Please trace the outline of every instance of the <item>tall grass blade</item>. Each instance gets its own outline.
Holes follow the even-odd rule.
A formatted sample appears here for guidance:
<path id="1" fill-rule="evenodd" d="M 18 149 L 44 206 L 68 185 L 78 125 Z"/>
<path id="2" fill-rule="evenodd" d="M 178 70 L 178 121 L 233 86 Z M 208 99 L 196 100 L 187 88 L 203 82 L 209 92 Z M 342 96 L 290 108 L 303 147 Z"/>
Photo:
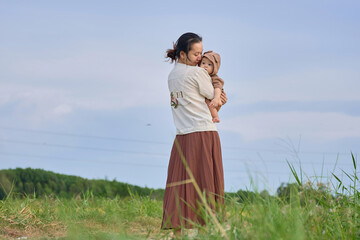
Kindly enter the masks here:
<path id="1" fill-rule="evenodd" d="M 332 174 L 338 182 L 342 184 L 342 182 L 333 172 Z"/>
<path id="2" fill-rule="evenodd" d="M 343 170 L 342 171 L 353 183 L 354 180 L 352 176 L 351 176 Z"/>
<path id="3" fill-rule="evenodd" d="M 353 161 L 355 172 L 356 170 L 356 163 L 355 158 L 353 153 L 351 153 L 351 157 Z"/>
<path id="4" fill-rule="evenodd" d="M 352 159 L 355 171 L 356 171 L 356 167 L 357 169 L 355 158 L 352 152 L 351 153 Z"/>
<path id="5" fill-rule="evenodd" d="M 291 164 L 287 161 L 289 167 L 292 173 L 295 178 L 295 179 L 300 186 L 302 186 L 302 182 L 301 182 L 297 173 L 293 165 Z"/>

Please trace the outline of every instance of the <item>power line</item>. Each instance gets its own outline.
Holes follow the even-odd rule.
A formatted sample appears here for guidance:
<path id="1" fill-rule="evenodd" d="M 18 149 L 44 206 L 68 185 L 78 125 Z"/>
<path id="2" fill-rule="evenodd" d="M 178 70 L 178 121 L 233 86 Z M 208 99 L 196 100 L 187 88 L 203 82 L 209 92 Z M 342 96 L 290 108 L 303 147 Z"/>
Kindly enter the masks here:
<path id="1" fill-rule="evenodd" d="M 123 161 L 119 161 L 97 160 L 92 160 L 90 159 L 82 160 L 71 158 L 58 157 L 39 155 L 28 154 L 24 154 L 9 152 L 1 152 L 0 150 L 0 155 L 8 156 L 13 157 L 22 157 L 31 158 L 44 159 L 48 160 L 53 159 L 65 161 L 77 162 L 84 163 L 100 163 L 117 164 L 134 166 L 149 167 L 166 168 L 168 164 L 164 165 L 153 164 L 143 163 L 138 163 Z M 224 169 L 225 174 L 226 173 L 248 173 L 252 174 L 253 173 L 265 175 L 271 174 L 278 175 L 291 175 L 290 170 L 289 172 L 271 171 L 262 171 L 256 170 L 252 171 L 248 169 Z"/>
<path id="2" fill-rule="evenodd" d="M 1 139 L 0 142 L 14 143 L 18 144 L 33 145 L 45 147 L 54 147 L 61 148 L 78 149 L 96 151 L 115 152 L 133 154 L 142 154 L 156 156 L 167 157 L 169 156 L 161 153 L 142 152 L 138 151 L 132 151 L 115 149 L 101 148 L 82 146 L 67 145 L 61 144 L 55 144 L 43 142 L 44 143 L 36 142 L 23 141 L 8 139 Z"/>
<path id="3" fill-rule="evenodd" d="M 17 144 L 32 145 L 44 147 L 54 147 L 58 148 L 77 149 L 95 151 L 115 152 L 119 153 L 134 154 L 161 157 L 169 157 L 169 154 L 157 153 L 138 151 L 121 150 L 117 149 L 101 148 L 94 147 L 80 146 L 70 145 L 58 144 L 35 142 L 24 141 L 9 139 L 0 139 L 0 142 L 14 143 Z M 223 161 L 230 161 L 251 162 L 255 162 L 254 160 L 241 158 L 223 158 Z M 308 164 L 315 165 L 324 164 L 326 163 L 314 162 L 301 161 L 295 163 L 304 164 Z M 261 163 L 267 163 L 265 162 L 276 163 L 274 162 L 282 163 L 287 162 L 284 160 L 273 160 L 269 161 L 261 161 Z M 353 165 L 350 163 L 343 163 L 340 165 Z"/>
<path id="4" fill-rule="evenodd" d="M 101 162 L 94 160 L 81 160 L 70 158 L 63 158 L 57 157 L 56 159 L 66 161 L 78 162 L 83 163 L 90 163 L 88 162 L 97 163 L 105 163 L 116 164 L 127 165 L 136 166 L 153 167 L 157 167 L 164 168 L 168 166 L 166 165 L 160 165 L 141 163 L 128 162 L 108 161 L 104 161 L 102 160 Z M 53 158 L 55 159 L 54 157 L 38 155 L 21 154 L 6 152 L 0 152 L 0 155 L 12 156 L 13 157 L 19 157 L 17 156 L 32 158 L 46 159 Z M 248 173 L 262 173 L 263 175 L 263 172 L 259 171 L 251 171 L 242 169 L 240 170 L 228 169 L 230 170 L 224 169 L 224 172 Z M 290 171 L 289 173 L 279 172 L 272 172 L 267 171 L 266 173 L 275 174 L 290 174 Z"/>
<path id="5" fill-rule="evenodd" d="M 262 161 L 245 158 L 231 158 L 223 157 L 223 162 L 228 161 L 236 161 L 257 163 L 261 164 L 272 163 L 285 163 L 288 161 L 286 160 L 260 160 Z M 322 165 L 329 164 L 324 162 L 306 161 L 289 161 L 289 163 L 296 164 L 294 163 L 302 165 L 304 164 L 307 165 Z M 353 165 L 353 163 L 341 163 L 337 162 L 337 166 L 338 164 L 345 165 Z M 336 162 L 337 161 L 333 162 L 335 164 Z"/>
<path id="6" fill-rule="evenodd" d="M 30 158 L 45 159 L 49 160 L 50 159 L 54 159 L 58 160 L 75 162 L 86 163 L 90 163 L 88 162 L 95 163 L 107 163 L 112 164 L 131 165 L 137 166 L 156 167 L 168 167 L 165 165 L 159 165 L 143 163 L 125 162 L 102 160 L 101 161 L 95 160 L 91 160 L 85 159 L 87 160 L 82 160 L 71 158 L 54 157 L 50 156 L 36 155 L 22 154 L 7 152 L 0 152 L 0 155 L 3 155 L 13 157 L 23 157 Z"/>
<path id="7" fill-rule="evenodd" d="M 113 141 L 131 142 L 151 144 L 171 145 L 172 143 L 167 142 L 155 141 L 144 140 L 138 139 L 124 138 L 108 137 L 104 136 L 88 135 L 73 133 L 60 132 L 54 131 L 36 130 L 32 129 L 16 128 L 10 127 L 0 126 L 0 129 L 12 131 L 28 132 L 33 133 L 52 135 L 59 136 L 75 137 L 82 138 L 95 139 L 99 139 Z M 286 150 L 281 150 L 261 148 L 250 148 L 230 146 L 222 146 L 223 149 L 236 150 L 248 151 L 257 152 L 265 152 L 282 153 L 286 154 L 292 151 Z M 295 154 L 302 154 L 325 155 L 349 155 L 349 153 L 339 152 L 331 152 L 309 151 L 296 151 Z"/>
<path id="8" fill-rule="evenodd" d="M 234 147 L 224 147 L 224 148 L 232 150 L 241 150 L 259 152 L 269 152 L 280 153 L 305 154 L 324 155 L 348 155 L 351 153 L 339 152 L 329 152 L 311 151 L 295 151 L 285 150 L 267 149 L 250 148 Z"/>
<path id="9" fill-rule="evenodd" d="M 75 137 L 81 138 L 98 139 L 113 141 L 117 141 L 134 142 L 142 143 L 161 144 L 166 144 L 168 145 L 169 143 L 153 141 L 142 140 L 136 139 L 123 138 L 109 137 L 90 135 L 78 134 L 72 133 L 68 133 L 52 131 L 39 130 L 25 129 L 21 128 L 3 127 L 1 125 L 0 129 L 15 131 L 26 132 L 43 134 L 60 136 Z"/>

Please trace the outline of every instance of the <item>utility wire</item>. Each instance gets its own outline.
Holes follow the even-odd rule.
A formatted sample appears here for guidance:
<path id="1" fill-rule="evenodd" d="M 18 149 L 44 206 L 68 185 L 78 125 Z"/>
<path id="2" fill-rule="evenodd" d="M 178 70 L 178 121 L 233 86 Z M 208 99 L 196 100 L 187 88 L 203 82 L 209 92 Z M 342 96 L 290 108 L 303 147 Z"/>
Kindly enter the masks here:
<path id="1" fill-rule="evenodd" d="M 137 151 L 132 151 L 115 149 L 103 148 L 80 146 L 70 145 L 58 144 L 35 142 L 24 141 L 9 139 L 0 139 L 0 142 L 14 143 L 17 144 L 31 145 L 45 147 L 53 147 L 60 148 L 77 149 L 94 151 L 117 152 L 119 153 L 134 154 L 151 156 L 162 157 L 167 157 L 168 159 L 169 155 L 168 154 Z M 227 161 L 250 162 L 256 162 L 261 163 L 263 164 L 267 162 L 274 163 L 284 163 L 287 161 L 283 160 L 279 160 L 263 161 L 259 162 L 258 160 L 247 159 L 243 158 L 231 158 L 223 157 L 223 161 Z M 312 165 L 321 165 L 326 163 L 320 162 L 315 162 L 313 161 L 309 162 L 305 161 L 301 161 L 299 162 L 295 162 L 297 163 L 305 165 L 305 164 Z M 340 165 L 352 165 L 352 163 L 343 163 Z"/>
<path id="2" fill-rule="evenodd" d="M 91 160 L 85 159 L 87 160 L 82 160 L 70 158 L 55 157 L 39 155 L 20 154 L 16 153 L 6 152 L 0 152 L 0 155 L 8 156 L 13 157 L 24 157 L 29 158 L 46 159 L 48 160 L 53 159 L 65 161 L 77 162 L 84 163 L 107 163 L 112 164 L 131 165 L 138 166 L 155 167 L 159 167 L 163 168 L 164 167 L 168 167 L 165 165 L 159 165 L 143 163 L 125 162 L 121 161 L 117 161 L 99 160 L 101 161 L 95 160 Z"/>
<path id="3" fill-rule="evenodd" d="M 232 147 L 222 147 L 224 148 L 234 150 L 242 150 L 258 152 L 265 152 L 282 153 L 286 154 L 290 153 L 303 154 L 324 155 L 348 155 L 351 153 L 339 152 L 329 152 L 311 151 L 297 151 L 285 150 L 267 149 L 250 148 Z"/>
<path id="4" fill-rule="evenodd" d="M 3 155 L 13 157 L 19 157 L 17 156 L 30 158 L 49 159 L 54 159 L 66 161 L 85 163 L 99 163 L 99 162 L 100 161 L 92 160 L 81 160 L 70 158 L 51 157 L 49 156 L 38 155 L 20 154 L 8 152 L 0 152 L 0 155 Z M 257 170 L 251 171 L 253 170 L 245 169 L 247 170 L 241 169 L 224 169 L 225 174 L 226 173 L 245 173 L 250 174 L 250 175 L 254 173 L 264 175 L 262 176 L 269 175 L 287 175 L 291 176 L 292 173 L 290 171 L 286 172 L 274 171 L 264 171 L 264 172 Z M 101 163 L 117 164 L 133 166 L 150 167 L 161 168 L 165 168 L 168 166 L 166 165 L 160 165 L 129 162 L 109 161 L 105 160 L 100 162 Z"/>
<path id="5" fill-rule="evenodd" d="M 170 145 L 173 143 L 165 142 L 153 141 L 137 139 L 125 138 L 108 137 L 102 136 L 88 135 L 71 133 L 51 131 L 29 129 L 0 126 L 0 129 L 12 131 L 28 132 L 33 133 L 52 135 L 61 136 L 73 137 L 93 139 L 99 139 L 113 141 L 132 142 L 152 144 Z M 267 149 L 257 148 L 249 148 L 230 146 L 223 146 L 222 149 L 237 150 L 247 151 L 260 152 L 265 152 L 282 153 L 286 154 L 292 151 L 286 150 Z M 325 155 L 349 155 L 349 153 L 341 152 L 331 152 L 309 151 L 297 151 L 296 154 L 302 154 Z"/>
<path id="6" fill-rule="evenodd" d="M 57 157 L 56 159 L 66 161 L 78 162 L 83 163 L 90 163 L 88 162 L 97 163 L 103 163 L 118 164 L 125 165 L 138 166 L 163 168 L 167 167 L 167 165 L 163 165 L 147 164 L 128 162 L 108 161 L 100 161 L 102 162 L 91 160 L 80 160 L 69 158 L 61 158 Z M 13 157 L 19 157 L 17 156 L 32 158 L 46 159 L 53 158 L 48 156 L 35 155 L 21 154 L 5 152 L 0 152 L 0 155 L 3 155 Z M 262 172 L 257 170 L 255 171 L 244 170 L 244 169 L 239 170 L 229 169 L 230 170 L 224 169 L 225 172 L 246 173 L 258 173 L 265 174 Z M 265 173 L 266 174 L 271 174 L 282 175 L 286 174 L 287 175 L 291 173 L 289 171 L 288 173 L 282 172 L 274 172 L 270 171 Z"/>
<path id="7" fill-rule="evenodd" d="M 2 155 L 24 157 L 34 158 L 47 159 L 47 160 L 52 159 L 68 161 L 83 162 L 88 162 L 90 161 L 96 163 L 123 163 L 125 164 L 127 162 L 123 162 L 102 160 L 95 161 L 97 160 L 82 160 L 71 158 L 56 157 L 52 156 L 35 155 L 25 154 L 10 152 L 0 152 L 0 155 Z M 242 158 L 244 159 L 238 158 L 225 158 L 227 157 L 223 158 L 223 162 L 225 162 L 229 160 L 235 160 L 244 164 L 246 163 L 244 162 L 252 162 L 252 163 L 256 162 L 250 159 Z M 300 164 L 307 165 L 321 164 L 322 165 L 326 163 L 312 162 L 300 162 Z M 156 166 L 165 167 L 162 165 L 150 165 L 146 163 L 142 164 L 143 163 L 140 163 L 132 165 L 136 165 Z M 268 163 L 272 163 L 276 162 L 281 163 L 285 163 L 285 161 L 281 160 L 278 161 L 274 160 L 270 160 L 272 161 L 267 161 Z M 149 153 L 143 152 L 130 152 L 133 154 L 142 154 L 149 155 Z M 351 166 L 354 164 L 348 163 L 344 163 L 340 165 L 346 165 Z M 298 162 L 290 162 L 293 164 L 298 164 Z M 265 162 L 258 162 L 262 164 L 267 163 Z M 153 155 L 157 156 L 160 154 L 155 154 Z M 122 152 L 120 150 L 116 152 Z M 231 170 L 227 172 L 232 172 L 232 170 Z M 126 151 L 125 153 L 130 153 Z M 99 150 L 97 149 L 92 149 L 95 150 Z M 106 149 L 104 150 L 108 150 L 110 149 Z M 74 146 L 71 147 L 74 148 Z"/>
<path id="8" fill-rule="evenodd" d="M 51 135 L 60 136 L 75 137 L 82 138 L 97 139 L 115 141 L 135 142 L 142 143 L 160 144 L 164 144 L 168 145 L 170 143 L 163 142 L 151 141 L 135 139 L 124 138 L 108 137 L 101 136 L 89 135 L 70 133 L 58 132 L 52 131 L 38 130 L 26 129 L 18 128 L 4 127 L 0 126 L 0 129 L 7 130 L 25 132 L 35 133 Z"/>
<path id="9" fill-rule="evenodd" d="M 121 150 L 117 149 L 101 148 L 82 146 L 67 145 L 61 144 L 55 144 L 43 142 L 44 143 L 39 142 L 35 142 L 23 141 L 8 139 L 0 139 L 0 142 L 14 143 L 18 144 L 33 145 L 45 147 L 52 147 L 63 148 L 78 149 L 96 151 L 115 152 L 125 153 L 132 154 L 140 154 L 156 156 L 164 157 L 168 157 L 168 155 L 159 153 L 143 152 L 135 151 Z"/>

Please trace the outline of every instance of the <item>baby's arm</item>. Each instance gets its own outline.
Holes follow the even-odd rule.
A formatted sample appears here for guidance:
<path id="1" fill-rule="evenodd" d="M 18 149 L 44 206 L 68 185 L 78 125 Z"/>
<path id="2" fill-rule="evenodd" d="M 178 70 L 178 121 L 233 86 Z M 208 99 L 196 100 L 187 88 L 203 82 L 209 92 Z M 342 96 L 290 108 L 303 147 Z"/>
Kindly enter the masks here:
<path id="1" fill-rule="evenodd" d="M 215 108 L 210 106 L 210 100 L 206 99 L 205 100 L 205 101 L 209 108 L 212 118 L 213 122 L 215 123 L 219 123 L 220 121 L 218 113 L 218 109 Z"/>
<path id="2" fill-rule="evenodd" d="M 221 96 L 222 90 L 224 83 L 223 79 L 220 78 L 216 75 L 212 77 L 212 81 L 214 88 L 214 97 L 212 101 L 210 102 L 210 106 L 217 108 L 221 106 L 222 105 Z"/>
<path id="3" fill-rule="evenodd" d="M 210 105 L 212 107 L 216 108 L 222 105 L 221 99 L 221 95 L 222 91 L 220 88 L 215 88 L 214 91 L 214 98 L 211 100 Z"/>

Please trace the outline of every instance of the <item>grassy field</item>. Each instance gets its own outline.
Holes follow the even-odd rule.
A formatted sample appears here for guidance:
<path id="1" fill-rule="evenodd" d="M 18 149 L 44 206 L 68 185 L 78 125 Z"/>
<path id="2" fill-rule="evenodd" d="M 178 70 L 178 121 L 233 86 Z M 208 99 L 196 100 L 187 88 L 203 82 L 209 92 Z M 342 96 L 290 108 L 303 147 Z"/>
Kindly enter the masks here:
<path id="1" fill-rule="evenodd" d="M 359 219 L 360 207 L 359 179 L 356 173 L 356 164 L 354 158 L 354 173 L 346 173 L 352 182 L 349 186 L 344 186 L 341 181 L 334 175 L 334 183 L 326 184 L 311 182 L 303 182 L 298 178 L 294 168 L 290 166 L 298 183 L 288 186 L 298 186 L 288 188 L 285 195 L 280 197 L 266 196 L 257 193 L 250 199 L 244 199 L 239 196 L 227 197 L 225 213 L 217 216 L 226 216 L 222 218 L 217 217 L 217 222 L 209 215 L 205 216 L 208 223 L 206 227 L 201 227 L 185 234 L 183 239 L 341 239 L 360 239 L 360 223 Z M 61 199 L 50 197 L 39 199 L 29 196 L 23 199 L 18 199 L 11 195 L 7 199 L 0 201 L 0 238 L 5 239 L 169 239 L 170 231 L 160 231 L 162 212 L 162 201 L 133 195 L 127 198 L 117 198 L 111 199 L 94 197 L 90 191 L 76 198 L 70 199 Z M 329 186 L 333 186 L 331 190 Z"/>

